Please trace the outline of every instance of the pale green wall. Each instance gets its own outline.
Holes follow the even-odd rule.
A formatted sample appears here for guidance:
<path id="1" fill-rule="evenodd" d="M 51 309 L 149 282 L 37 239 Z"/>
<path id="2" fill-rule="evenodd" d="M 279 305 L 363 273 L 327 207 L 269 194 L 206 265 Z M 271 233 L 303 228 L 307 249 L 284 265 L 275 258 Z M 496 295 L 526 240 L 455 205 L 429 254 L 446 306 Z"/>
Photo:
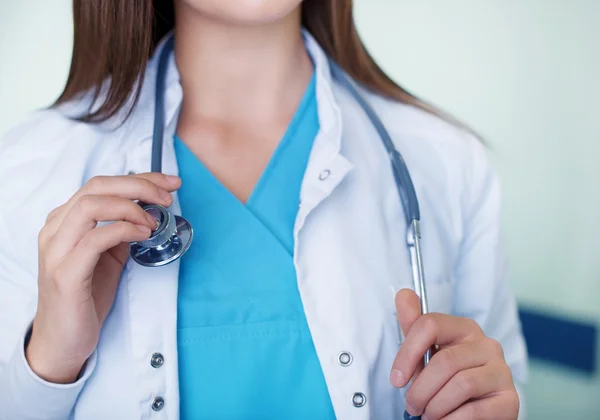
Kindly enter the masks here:
<path id="1" fill-rule="evenodd" d="M 355 0 L 358 26 L 366 44 L 385 70 L 408 89 L 448 110 L 478 130 L 487 140 L 503 182 L 506 236 L 511 259 L 511 282 L 521 302 L 600 324 L 600 259 L 598 255 L 600 232 L 600 187 L 600 123 L 600 0 Z M 0 55 L 0 135 L 28 110 L 49 103 L 59 91 L 67 75 L 72 33 L 69 0 L 28 0 L 24 1 L 0 0 Z M 530 383 L 527 389 L 530 418 L 543 420 L 571 418 L 600 419 L 600 377 L 589 378 L 543 364 L 533 363 Z"/>
<path id="2" fill-rule="evenodd" d="M 0 37 L 0 136 L 28 111 L 37 108 L 48 105 L 57 97 L 65 83 L 69 68 L 73 33 L 70 0 L 0 0 L 0 29 L 3 33 Z"/>

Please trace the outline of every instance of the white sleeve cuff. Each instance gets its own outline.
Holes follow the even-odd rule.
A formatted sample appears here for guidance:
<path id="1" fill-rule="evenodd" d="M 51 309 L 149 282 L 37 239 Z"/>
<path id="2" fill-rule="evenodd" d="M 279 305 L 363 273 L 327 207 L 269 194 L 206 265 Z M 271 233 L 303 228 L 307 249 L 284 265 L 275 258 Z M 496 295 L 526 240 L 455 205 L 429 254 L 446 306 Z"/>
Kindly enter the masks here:
<path id="1" fill-rule="evenodd" d="M 69 384 L 57 384 L 48 382 L 38 376 L 30 367 L 25 356 L 25 345 L 31 330 L 30 325 L 24 333 L 7 367 L 7 378 L 8 384 L 6 404 L 2 410 L 8 409 L 10 419 L 33 420 L 64 420 L 68 418 L 84 385 L 94 370 L 97 360 L 96 350 L 87 361 L 76 382 Z"/>

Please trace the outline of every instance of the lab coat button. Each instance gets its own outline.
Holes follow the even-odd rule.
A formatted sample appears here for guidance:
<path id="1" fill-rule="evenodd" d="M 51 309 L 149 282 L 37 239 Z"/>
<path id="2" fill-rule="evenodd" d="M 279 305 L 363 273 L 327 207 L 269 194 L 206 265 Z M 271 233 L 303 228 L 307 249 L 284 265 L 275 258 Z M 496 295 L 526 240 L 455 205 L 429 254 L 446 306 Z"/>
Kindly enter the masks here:
<path id="1" fill-rule="evenodd" d="M 366 397 L 363 393 L 359 392 L 357 392 L 353 394 L 352 399 L 353 406 L 358 408 L 363 407 L 366 403 Z"/>
<path id="2" fill-rule="evenodd" d="M 164 358 L 162 354 L 160 353 L 153 353 L 151 357 L 150 363 L 153 368 L 160 368 L 164 363 Z"/>
<path id="3" fill-rule="evenodd" d="M 165 404 L 165 402 L 163 398 L 159 396 L 160 397 L 155 397 L 152 403 L 152 410 L 157 411 L 158 411 L 162 410 Z"/>
<path id="4" fill-rule="evenodd" d="M 353 360 L 353 356 L 348 352 L 341 352 L 338 356 L 338 361 L 340 365 L 345 367 L 350 365 L 351 364 Z"/>
<path id="5" fill-rule="evenodd" d="M 319 175 L 319 180 L 323 181 L 327 179 L 331 174 L 331 171 L 328 169 L 324 169 Z"/>

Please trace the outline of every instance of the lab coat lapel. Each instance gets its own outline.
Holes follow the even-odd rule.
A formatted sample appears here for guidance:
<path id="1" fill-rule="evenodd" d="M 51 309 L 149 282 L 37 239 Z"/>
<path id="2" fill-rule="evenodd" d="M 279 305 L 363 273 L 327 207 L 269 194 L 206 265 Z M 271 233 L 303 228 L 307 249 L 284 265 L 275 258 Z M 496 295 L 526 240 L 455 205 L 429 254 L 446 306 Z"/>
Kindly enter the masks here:
<path id="1" fill-rule="evenodd" d="M 341 111 L 333 92 L 333 82 L 327 56 L 308 32 L 304 30 L 303 35 L 306 47 L 314 63 L 316 76 L 316 87 L 315 92 L 317 99 L 320 129 L 314 142 L 302 184 L 300 196 L 301 202 L 296 221 L 294 234 L 296 239 L 308 215 L 336 189 L 353 167 L 352 163 L 341 153 L 342 143 L 342 120 Z"/>

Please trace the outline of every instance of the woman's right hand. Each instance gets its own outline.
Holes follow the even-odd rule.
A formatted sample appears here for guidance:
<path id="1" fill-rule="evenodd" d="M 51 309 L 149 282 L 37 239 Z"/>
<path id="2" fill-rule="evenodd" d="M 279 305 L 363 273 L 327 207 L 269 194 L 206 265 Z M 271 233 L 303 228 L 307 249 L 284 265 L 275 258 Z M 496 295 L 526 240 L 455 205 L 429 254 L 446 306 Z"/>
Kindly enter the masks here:
<path id="1" fill-rule="evenodd" d="M 138 175 L 92 178 L 66 203 L 50 213 L 39 235 L 38 303 L 30 339 L 26 351 L 26 357 L 31 368 L 41 378 L 54 383 L 70 383 L 75 381 L 82 367 L 97 346 L 102 325 L 112 307 L 123 268 L 128 257 L 129 242 L 146 240 L 158 223 L 132 200 L 161 205 L 167 207 L 173 203 L 171 193 L 181 186 L 180 178 L 156 173 L 147 173 Z M 113 222 L 98 227 L 97 222 Z"/>

